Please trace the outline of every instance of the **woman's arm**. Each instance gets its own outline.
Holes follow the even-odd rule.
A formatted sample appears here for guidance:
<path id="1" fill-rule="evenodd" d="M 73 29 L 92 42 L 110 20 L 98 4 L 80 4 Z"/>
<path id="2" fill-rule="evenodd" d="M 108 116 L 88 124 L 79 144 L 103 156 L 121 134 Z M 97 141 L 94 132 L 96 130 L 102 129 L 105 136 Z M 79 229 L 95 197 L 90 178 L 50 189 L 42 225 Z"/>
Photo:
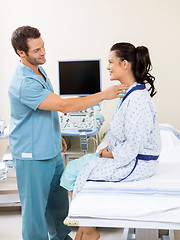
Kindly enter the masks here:
<path id="1" fill-rule="evenodd" d="M 143 99 L 143 95 L 136 93 L 136 95 L 132 96 L 129 102 L 127 103 L 126 110 L 124 109 L 120 112 L 116 115 L 112 121 L 114 126 L 111 126 L 114 130 L 117 139 L 124 135 L 124 141 L 118 142 L 116 144 L 112 150 L 112 155 L 113 153 L 114 159 L 118 162 L 119 168 L 128 165 L 140 152 L 140 150 L 146 142 L 150 135 L 151 129 L 154 127 L 153 122 L 153 114 L 146 99 Z M 118 124 L 121 124 L 121 127 L 118 127 Z M 121 119 L 119 118 L 121 113 Z"/>

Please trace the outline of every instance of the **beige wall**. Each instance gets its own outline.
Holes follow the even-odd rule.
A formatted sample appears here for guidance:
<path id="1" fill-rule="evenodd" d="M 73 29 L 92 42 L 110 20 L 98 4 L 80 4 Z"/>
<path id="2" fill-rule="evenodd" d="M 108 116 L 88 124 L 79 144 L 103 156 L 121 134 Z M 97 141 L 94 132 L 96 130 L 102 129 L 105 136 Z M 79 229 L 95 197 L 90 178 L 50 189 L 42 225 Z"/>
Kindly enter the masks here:
<path id="1" fill-rule="evenodd" d="M 159 115 L 159 122 L 164 123 L 168 122 L 180 131 L 179 96 L 180 82 L 179 63 L 180 49 L 179 45 L 180 41 L 180 30 L 179 26 L 180 18 L 180 1 L 174 0 L 153 0 L 149 1 L 139 0 L 129 0 L 127 1 L 119 0 L 33 0 L 29 1 L 19 0 L 0 0 L 0 87 L 0 117 L 4 117 L 8 124 L 10 112 L 8 96 L 7 92 L 10 79 L 19 59 L 15 54 L 11 46 L 10 39 L 13 30 L 18 27 L 24 25 L 31 25 L 40 29 L 45 43 L 47 54 L 47 61 L 44 67 L 50 77 L 56 93 L 58 90 L 58 71 L 57 60 L 64 59 L 70 59 L 101 58 L 102 62 L 102 84 L 104 88 L 110 85 L 108 74 L 106 68 L 109 49 L 115 42 L 126 41 L 133 43 L 135 46 L 142 45 L 147 46 L 150 50 L 152 62 L 154 67 L 152 72 L 156 77 L 156 85 L 158 92 L 154 99 Z M 104 102 L 104 107 L 103 111 L 106 121 L 105 127 L 111 119 L 112 114 L 116 104 L 116 100 L 109 102 Z M 0 142 L 0 156 L 1 156 L 7 143 Z"/>

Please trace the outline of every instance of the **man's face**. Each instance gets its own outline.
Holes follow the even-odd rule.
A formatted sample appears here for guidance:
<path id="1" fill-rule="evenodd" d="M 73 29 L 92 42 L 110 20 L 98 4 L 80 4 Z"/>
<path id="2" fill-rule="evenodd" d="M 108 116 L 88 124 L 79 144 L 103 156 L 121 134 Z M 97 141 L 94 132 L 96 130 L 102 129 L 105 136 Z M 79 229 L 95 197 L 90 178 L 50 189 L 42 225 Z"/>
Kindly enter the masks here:
<path id="1" fill-rule="evenodd" d="M 41 65 L 45 63 L 46 61 L 45 56 L 46 52 L 45 51 L 44 42 L 41 37 L 35 39 L 31 38 L 27 40 L 27 44 L 29 48 L 28 52 L 25 56 L 26 61 L 35 66 Z"/>

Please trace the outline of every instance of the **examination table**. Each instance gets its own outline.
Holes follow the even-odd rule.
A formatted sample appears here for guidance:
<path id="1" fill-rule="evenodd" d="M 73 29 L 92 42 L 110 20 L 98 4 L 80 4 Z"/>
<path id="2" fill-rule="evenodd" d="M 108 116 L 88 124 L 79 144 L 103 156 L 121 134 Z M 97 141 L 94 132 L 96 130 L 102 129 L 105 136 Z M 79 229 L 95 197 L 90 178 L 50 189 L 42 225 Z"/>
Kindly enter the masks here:
<path id="1" fill-rule="evenodd" d="M 162 145 L 162 150 L 159 159 L 159 164 L 157 172 L 153 177 L 144 180 L 131 182 L 121 182 L 117 183 L 109 182 L 86 182 L 81 192 L 80 191 L 72 201 L 70 205 L 68 217 L 66 219 L 64 223 L 73 226 L 87 226 L 124 228 L 123 240 L 128 239 L 129 229 L 135 229 L 136 235 L 136 240 L 154 240 L 158 239 L 158 229 L 169 229 L 180 230 L 180 135 L 174 128 L 167 124 L 161 124 L 160 126 Z M 104 138 L 97 151 L 105 146 L 106 146 L 106 139 Z"/>

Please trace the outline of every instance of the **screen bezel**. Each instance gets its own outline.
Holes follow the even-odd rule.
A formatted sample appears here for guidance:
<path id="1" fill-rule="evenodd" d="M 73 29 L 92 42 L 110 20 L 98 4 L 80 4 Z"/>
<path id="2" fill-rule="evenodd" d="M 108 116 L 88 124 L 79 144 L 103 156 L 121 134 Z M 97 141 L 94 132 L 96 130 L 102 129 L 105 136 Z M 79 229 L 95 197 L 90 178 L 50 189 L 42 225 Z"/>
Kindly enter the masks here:
<path id="1" fill-rule="evenodd" d="M 98 61 L 99 63 L 99 69 L 100 85 L 100 91 L 102 91 L 102 87 L 101 74 L 101 59 L 97 59 L 93 58 L 95 59 L 73 59 L 63 60 L 65 59 L 61 60 L 58 60 L 58 94 L 62 97 L 80 97 L 92 95 L 94 93 L 90 94 L 86 93 L 82 94 L 60 94 L 60 76 L 59 71 L 60 73 L 60 67 L 59 63 L 62 62 L 75 62 L 86 61 L 84 62 L 93 61 Z"/>

